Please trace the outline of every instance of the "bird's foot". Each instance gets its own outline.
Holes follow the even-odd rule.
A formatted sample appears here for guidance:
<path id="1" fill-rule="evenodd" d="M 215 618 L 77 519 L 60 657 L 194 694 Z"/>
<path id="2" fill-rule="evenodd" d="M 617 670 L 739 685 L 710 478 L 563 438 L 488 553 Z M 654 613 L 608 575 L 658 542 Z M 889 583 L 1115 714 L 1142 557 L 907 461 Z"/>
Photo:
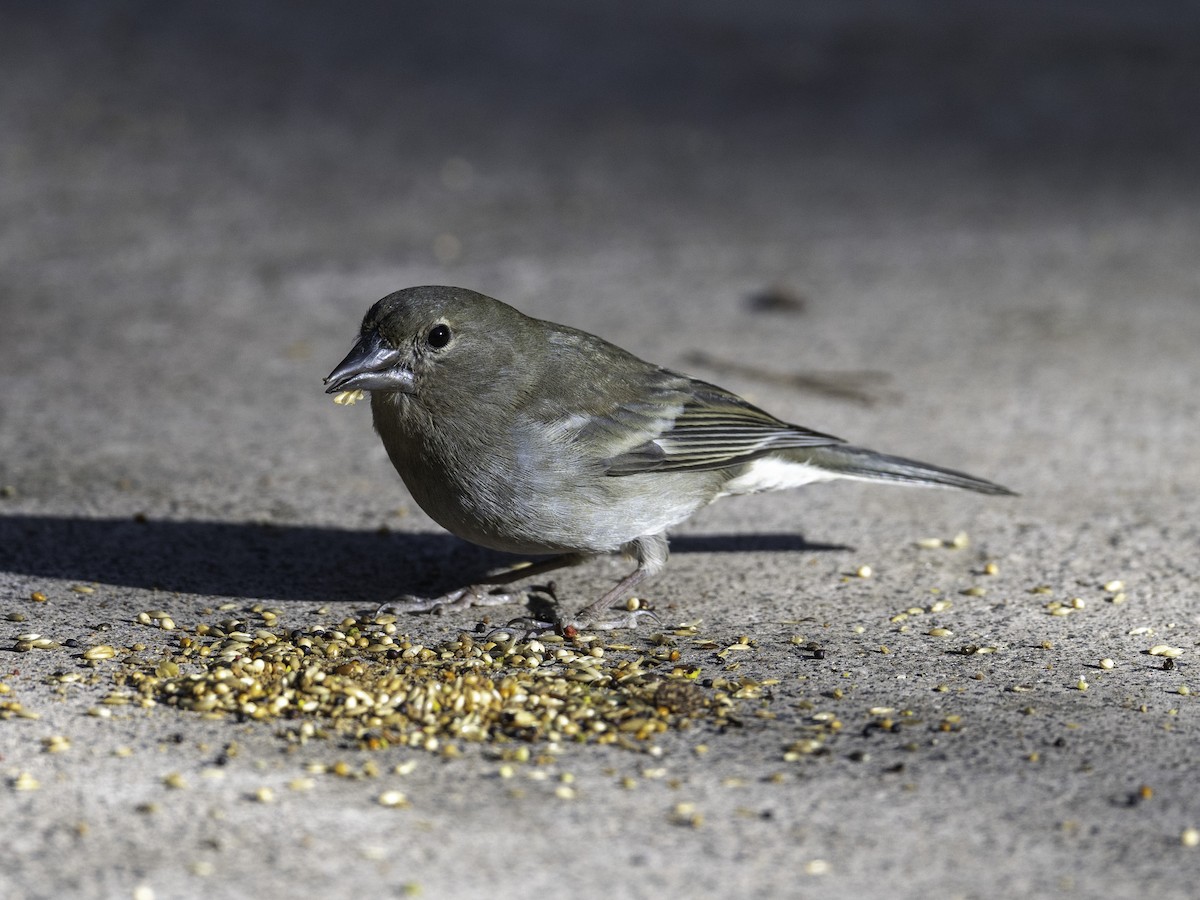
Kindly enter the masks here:
<path id="1" fill-rule="evenodd" d="M 648 619 L 657 624 L 661 624 L 661 619 L 652 611 L 644 608 L 633 610 L 608 610 L 593 617 L 589 617 L 582 614 L 575 619 L 560 626 L 563 632 L 569 634 L 572 629 L 576 632 L 591 630 L 607 631 L 611 630 L 634 629 L 640 627 L 642 619 Z"/>
<path id="2" fill-rule="evenodd" d="M 493 639 L 501 635 L 507 635 L 508 640 L 526 641 L 548 633 L 554 633 L 569 639 L 587 631 L 604 631 L 637 628 L 646 617 L 656 623 L 662 622 L 658 616 L 647 608 L 630 611 L 608 611 L 609 614 L 592 618 L 578 617 L 569 621 L 550 620 L 527 616 L 519 617 L 489 630 L 485 635 L 485 639 Z"/>
<path id="3" fill-rule="evenodd" d="M 376 613 L 423 613 L 440 614 L 448 610 L 457 610 L 480 606 L 494 606 L 518 602 L 522 598 L 521 594 L 502 591 L 489 590 L 487 585 L 472 585 L 446 593 L 438 597 L 424 598 L 408 595 L 403 595 L 381 605 Z"/>
<path id="4" fill-rule="evenodd" d="M 504 625 L 493 627 L 482 636 L 486 640 L 496 640 L 502 635 L 506 636 L 504 640 L 524 642 L 551 632 L 561 633 L 561 626 L 555 621 L 538 619 L 530 616 L 524 616 L 511 620 Z"/>

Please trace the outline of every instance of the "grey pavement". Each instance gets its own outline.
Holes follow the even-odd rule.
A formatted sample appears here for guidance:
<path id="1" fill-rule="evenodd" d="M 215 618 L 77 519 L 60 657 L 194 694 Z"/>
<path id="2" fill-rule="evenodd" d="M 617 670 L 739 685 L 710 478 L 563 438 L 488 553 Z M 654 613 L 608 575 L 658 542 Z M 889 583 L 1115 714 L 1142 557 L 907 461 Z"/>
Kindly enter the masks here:
<path id="1" fill-rule="evenodd" d="M 1200 13 L 1174 3 L 784 3 L 130 3 L 4 3 L 0 18 L 0 616 L 0 897 L 819 897 L 1191 897 L 1200 878 L 1198 719 L 1200 420 Z M 497 561 L 443 533 L 408 498 L 371 429 L 367 409 L 332 405 L 320 381 L 348 348 L 365 307 L 388 291 L 424 282 L 469 286 L 736 390 L 784 418 L 882 450 L 962 469 L 1019 490 L 1019 499 L 849 484 L 719 502 L 679 528 L 667 572 L 643 591 L 669 622 L 693 621 L 719 645 L 750 636 L 737 676 L 776 682 L 727 729 L 704 723 L 660 736 L 654 753 L 572 744 L 503 778 L 493 748 L 462 744 L 461 755 L 282 741 L 277 724 L 209 718 L 163 706 L 88 714 L 113 688 L 111 667 L 84 668 L 78 647 L 141 644 L 150 659 L 176 637 L 137 623 L 137 613 L 165 607 L 185 630 L 260 603 L 283 610 L 283 625 L 339 621 L 397 593 L 444 588 Z M 558 579 L 565 604 L 580 606 L 625 571 L 620 561 L 598 561 Z M 401 621 L 415 640 L 436 644 L 481 620 L 473 611 Z M 291 789 L 310 764 L 337 761 L 378 777 L 314 777 L 309 791 Z M 719 675 L 730 660 L 683 641 L 686 660 Z M 77 647 L 10 651 L 29 632 Z M 764 291 L 800 299 L 799 309 L 762 309 Z M 858 400 L 812 384 L 813 377 L 865 390 Z M 969 546 L 922 549 L 917 542 L 963 534 Z M 884 708 L 905 724 L 895 732 L 872 727 Z M 375 802 L 388 789 L 405 792 L 406 809 Z M 795 751 L 822 728 L 821 753 Z"/>

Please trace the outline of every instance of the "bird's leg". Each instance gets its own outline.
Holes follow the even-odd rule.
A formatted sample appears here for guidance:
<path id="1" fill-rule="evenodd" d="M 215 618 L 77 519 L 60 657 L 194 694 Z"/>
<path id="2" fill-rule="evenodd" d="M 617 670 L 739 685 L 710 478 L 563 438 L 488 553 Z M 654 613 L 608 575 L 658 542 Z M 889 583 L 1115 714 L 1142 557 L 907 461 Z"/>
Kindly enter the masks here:
<path id="1" fill-rule="evenodd" d="M 614 612 L 611 608 L 631 590 L 644 580 L 657 574 L 664 568 L 669 554 L 667 538 L 663 533 L 641 536 L 622 548 L 637 559 L 637 568 L 614 587 L 592 603 L 582 609 L 571 621 L 563 624 L 581 630 L 586 629 L 607 630 L 637 627 L 643 617 L 657 618 L 648 610 L 641 610 Z"/>
<path id="2" fill-rule="evenodd" d="M 518 602 L 522 593 L 494 590 L 512 583 L 559 569 L 576 565 L 589 558 L 590 554 L 568 553 L 531 564 L 503 571 L 472 584 L 433 598 L 422 598 L 405 594 L 380 606 L 377 612 L 436 613 L 451 609 L 463 609 L 476 606 L 490 606 Z"/>

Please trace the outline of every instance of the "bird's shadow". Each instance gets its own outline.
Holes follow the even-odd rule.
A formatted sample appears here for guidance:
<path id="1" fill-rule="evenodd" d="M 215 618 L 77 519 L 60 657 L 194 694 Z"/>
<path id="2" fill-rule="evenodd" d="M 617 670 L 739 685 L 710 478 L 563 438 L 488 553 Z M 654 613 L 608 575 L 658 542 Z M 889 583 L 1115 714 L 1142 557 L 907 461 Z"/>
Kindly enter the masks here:
<path id="1" fill-rule="evenodd" d="M 381 602 L 402 593 L 436 595 L 470 582 L 487 572 L 512 563 L 516 557 L 468 544 L 446 533 L 406 533 L 303 526 L 221 522 L 13 515 L 0 518 L 0 571 L 23 575 L 201 595 L 310 602 Z M 843 545 L 810 543 L 797 533 L 735 534 L 673 537 L 670 548 L 677 553 L 785 552 L 847 550 Z"/>

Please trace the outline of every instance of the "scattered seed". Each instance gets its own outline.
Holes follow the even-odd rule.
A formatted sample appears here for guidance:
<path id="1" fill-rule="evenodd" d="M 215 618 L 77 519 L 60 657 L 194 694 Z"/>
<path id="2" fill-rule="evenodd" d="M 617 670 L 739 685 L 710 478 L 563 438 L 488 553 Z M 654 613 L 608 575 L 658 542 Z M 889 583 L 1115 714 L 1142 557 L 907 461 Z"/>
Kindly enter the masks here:
<path id="1" fill-rule="evenodd" d="M 377 803 L 382 806 L 395 808 L 409 805 L 406 795 L 402 792 L 398 790 L 386 790 L 377 797 Z"/>
<path id="2" fill-rule="evenodd" d="M 1158 656 L 1170 658 L 1177 658 L 1183 654 L 1183 649 L 1164 644 L 1152 646 L 1148 652 L 1152 656 Z"/>
<path id="3" fill-rule="evenodd" d="M 694 803 L 688 802 L 679 802 L 672 809 L 669 818 L 672 824 L 694 828 L 700 827 L 703 823 L 703 816 L 698 812 Z"/>
<path id="4" fill-rule="evenodd" d="M 43 740 L 43 747 L 46 753 L 57 753 L 64 752 L 71 748 L 71 742 L 66 736 L 60 735 L 53 735 Z"/>

